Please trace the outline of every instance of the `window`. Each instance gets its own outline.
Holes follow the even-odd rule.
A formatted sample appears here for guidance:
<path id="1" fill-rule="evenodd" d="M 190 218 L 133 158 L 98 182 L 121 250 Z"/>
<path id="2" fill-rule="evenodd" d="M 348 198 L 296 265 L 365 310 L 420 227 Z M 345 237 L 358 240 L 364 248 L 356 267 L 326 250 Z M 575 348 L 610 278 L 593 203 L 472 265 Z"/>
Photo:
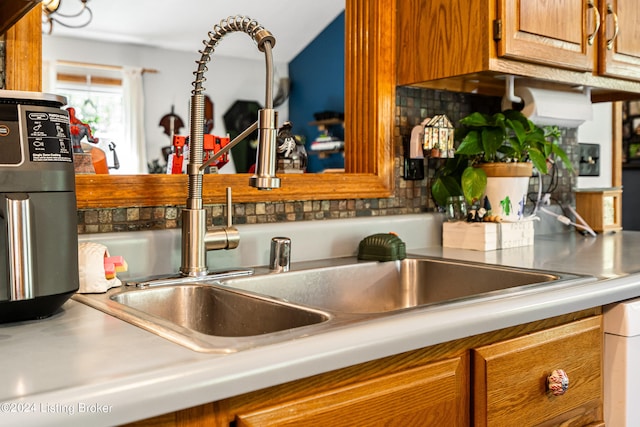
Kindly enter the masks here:
<path id="1" fill-rule="evenodd" d="M 83 138 L 84 148 L 100 148 L 105 154 L 110 174 L 130 174 L 147 173 L 144 131 L 142 122 L 143 106 L 141 102 L 141 70 L 130 69 L 108 66 L 74 65 L 75 63 L 60 63 L 56 64 L 45 64 L 44 87 L 45 91 L 54 93 L 67 97 L 68 107 L 74 107 L 76 118 L 91 126 L 93 137 L 99 139 L 95 145 Z"/>
<path id="2" fill-rule="evenodd" d="M 97 147 L 105 152 L 110 173 L 135 173 L 135 171 L 128 171 L 122 170 L 117 155 L 126 147 L 122 144 L 125 139 L 124 124 L 124 111 L 122 85 L 102 85 L 85 83 L 83 84 L 62 80 L 59 75 L 57 83 L 57 93 L 66 97 L 68 102 L 68 106 L 74 108 L 78 119 L 90 126 L 94 137 L 98 139 Z M 121 155 L 126 154 L 122 151 Z"/>

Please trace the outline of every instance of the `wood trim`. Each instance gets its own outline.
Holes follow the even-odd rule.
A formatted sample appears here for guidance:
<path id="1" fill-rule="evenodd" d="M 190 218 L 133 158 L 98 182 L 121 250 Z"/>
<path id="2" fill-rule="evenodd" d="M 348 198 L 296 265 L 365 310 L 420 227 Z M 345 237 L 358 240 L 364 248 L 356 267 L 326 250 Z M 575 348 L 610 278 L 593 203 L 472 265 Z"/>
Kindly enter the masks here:
<path id="1" fill-rule="evenodd" d="M 622 187 L 623 184 L 622 179 L 622 159 L 623 149 L 622 144 L 623 136 L 622 125 L 623 121 L 622 108 L 622 102 L 614 102 L 612 105 L 612 157 L 611 161 L 612 175 L 612 187 Z"/>
<path id="2" fill-rule="evenodd" d="M 374 174 L 356 174 L 331 173 L 327 174 L 302 175 L 298 174 L 280 175 L 281 189 L 266 191 L 261 191 L 248 186 L 250 174 L 218 175 L 208 175 L 204 177 L 203 188 L 203 203 L 208 204 L 225 202 L 225 187 L 232 187 L 234 202 L 245 203 L 304 200 L 328 200 L 358 198 L 376 198 L 387 192 L 380 177 Z M 76 175 L 77 205 L 79 209 L 98 208 L 184 205 L 186 201 L 188 176 L 184 175 L 132 175 L 120 176 L 98 175 Z"/>
<path id="3" fill-rule="evenodd" d="M 395 102 L 395 18 L 396 0 L 347 0 L 345 14 L 346 19 L 345 98 L 346 174 L 281 175 L 282 184 L 280 189 L 262 192 L 248 186 L 248 174 L 205 176 L 203 203 L 222 203 L 225 199 L 225 187 L 232 187 L 235 202 L 248 202 L 298 200 L 328 200 L 362 198 L 383 198 L 393 195 L 394 171 L 393 139 Z M 76 179 L 76 191 L 79 209 L 139 206 L 184 205 L 187 194 L 187 177 L 159 175 L 107 176 L 78 175 Z"/>
<path id="4" fill-rule="evenodd" d="M 59 81 L 82 84 L 88 84 L 87 77 L 86 75 L 71 74 L 63 73 L 57 73 L 56 79 Z M 109 86 L 122 86 L 122 79 L 102 77 L 96 76 L 91 76 L 91 84 Z"/>
<path id="5" fill-rule="evenodd" d="M 6 74 L 5 89 L 24 91 L 42 91 L 41 73 L 42 67 L 41 7 L 35 7 L 6 32 Z"/>
<path id="6" fill-rule="evenodd" d="M 121 66 L 101 64 L 83 62 L 63 60 L 59 60 L 55 63 L 60 66 L 64 66 L 81 68 L 88 69 L 106 70 L 113 71 L 121 71 L 125 68 Z M 146 68 L 142 69 L 142 73 L 158 73 L 158 70 Z"/>

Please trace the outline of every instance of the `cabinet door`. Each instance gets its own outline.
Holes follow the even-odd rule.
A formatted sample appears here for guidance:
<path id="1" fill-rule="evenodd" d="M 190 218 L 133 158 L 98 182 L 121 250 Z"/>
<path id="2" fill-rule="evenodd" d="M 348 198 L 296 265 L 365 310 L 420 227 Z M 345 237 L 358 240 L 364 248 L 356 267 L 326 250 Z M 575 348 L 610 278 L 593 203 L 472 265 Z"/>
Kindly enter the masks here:
<path id="1" fill-rule="evenodd" d="M 595 36 L 590 44 L 589 35 L 596 33 L 597 19 L 596 0 L 555 0 L 551 1 L 531 0 L 497 0 L 499 21 L 494 24 L 494 38 L 498 42 L 497 53 L 499 57 L 530 61 L 552 66 L 587 71 L 594 69 Z"/>
<path id="2" fill-rule="evenodd" d="M 443 361 L 384 376 L 279 405 L 237 415 L 237 427 L 261 426 L 328 426 L 333 425 L 356 426 L 407 426 L 411 425 L 428 426 L 469 426 L 469 406 L 468 355 L 461 357 Z"/>
<path id="3" fill-rule="evenodd" d="M 599 73 L 608 76 L 640 80 L 640 26 L 637 22 L 640 18 L 640 3 L 636 0 L 601 0 L 600 8 L 603 22 L 602 33 L 599 42 L 600 55 L 599 60 Z"/>
<path id="4" fill-rule="evenodd" d="M 566 425 L 574 426 L 595 425 L 602 421 L 602 390 L 601 365 L 603 334 L 601 327 L 601 316 L 596 316 L 557 327 L 479 348 L 473 352 L 474 426 L 509 426 Z M 547 391 L 547 378 L 554 369 L 563 369 L 569 377 L 569 387 L 565 394 L 556 396 Z"/>

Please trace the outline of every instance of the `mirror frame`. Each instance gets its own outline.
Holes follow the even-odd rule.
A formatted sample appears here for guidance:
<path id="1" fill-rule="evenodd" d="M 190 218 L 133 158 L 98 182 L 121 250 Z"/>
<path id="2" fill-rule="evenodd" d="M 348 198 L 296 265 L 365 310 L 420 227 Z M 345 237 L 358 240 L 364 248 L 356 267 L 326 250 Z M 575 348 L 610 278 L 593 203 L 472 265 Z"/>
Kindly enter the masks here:
<path id="1" fill-rule="evenodd" d="M 394 158 L 393 147 L 395 107 L 395 48 L 396 0 L 346 0 L 345 15 L 345 138 L 347 142 L 345 149 L 345 173 L 307 174 L 281 174 L 281 189 L 269 191 L 260 191 L 248 186 L 249 174 L 221 175 L 204 175 L 203 202 L 207 204 L 225 202 L 225 187 L 232 187 L 234 202 L 255 202 L 373 198 L 385 198 L 394 195 Z M 78 209 L 179 205 L 184 205 L 187 195 L 187 175 L 78 175 L 75 180 Z M 29 82 L 7 79 L 7 89 L 41 91 L 41 80 L 28 75 L 40 77 L 41 59 L 25 58 L 20 49 L 7 47 L 7 64 L 13 64 Z M 30 52 L 42 51 L 40 7 L 36 7 L 7 33 L 16 34 L 8 39 L 8 44 L 28 43 Z M 38 66 L 38 72 L 30 72 Z"/>

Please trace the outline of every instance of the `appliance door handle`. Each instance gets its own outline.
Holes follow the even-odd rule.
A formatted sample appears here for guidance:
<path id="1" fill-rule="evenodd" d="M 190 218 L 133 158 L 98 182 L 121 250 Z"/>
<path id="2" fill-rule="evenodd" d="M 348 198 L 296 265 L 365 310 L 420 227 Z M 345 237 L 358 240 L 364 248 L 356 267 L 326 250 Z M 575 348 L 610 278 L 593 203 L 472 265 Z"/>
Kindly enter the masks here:
<path id="1" fill-rule="evenodd" d="M 29 196 L 25 193 L 5 194 L 5 217 L 6 221 L 9 264 L 9 296 L 12 301 L 31 299 L 35 298 L 35 246 L 33 236 L 33 218 Z"/>

